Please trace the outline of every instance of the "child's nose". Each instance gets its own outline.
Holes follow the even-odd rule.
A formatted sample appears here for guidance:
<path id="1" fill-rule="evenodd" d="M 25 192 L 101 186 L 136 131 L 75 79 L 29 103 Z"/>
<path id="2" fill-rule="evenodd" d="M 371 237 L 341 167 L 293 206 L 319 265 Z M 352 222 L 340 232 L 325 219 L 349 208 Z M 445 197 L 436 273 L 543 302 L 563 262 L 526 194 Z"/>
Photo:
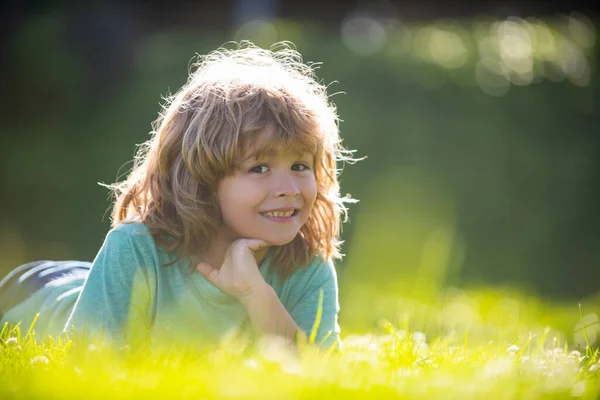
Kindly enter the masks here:
<path id="1" fill-rule="evenodd" d="M 280 197 L 285 196 L 290 197 L 297 196 L 300 192 L 299 186 L 295 180 L 291 173 L 282 173 L 277 180 L 275 193 L 276 197 Z"/>

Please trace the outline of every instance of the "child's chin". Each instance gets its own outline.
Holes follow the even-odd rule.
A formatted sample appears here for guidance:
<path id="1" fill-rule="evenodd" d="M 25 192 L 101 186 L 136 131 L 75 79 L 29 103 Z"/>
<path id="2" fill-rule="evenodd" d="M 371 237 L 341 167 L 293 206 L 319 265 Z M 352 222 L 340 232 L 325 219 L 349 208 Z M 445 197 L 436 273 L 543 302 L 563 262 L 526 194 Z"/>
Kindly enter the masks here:
<path id="1" fill-rule="evenodd" d="M 275 238 L 270 237 L 272 238 L 263 238 L 261 239 L 273 246 L 282 246 L 287 244 L 291 242 L 294 238 L 295 237 L 285 238 L 281 237 Z"/>

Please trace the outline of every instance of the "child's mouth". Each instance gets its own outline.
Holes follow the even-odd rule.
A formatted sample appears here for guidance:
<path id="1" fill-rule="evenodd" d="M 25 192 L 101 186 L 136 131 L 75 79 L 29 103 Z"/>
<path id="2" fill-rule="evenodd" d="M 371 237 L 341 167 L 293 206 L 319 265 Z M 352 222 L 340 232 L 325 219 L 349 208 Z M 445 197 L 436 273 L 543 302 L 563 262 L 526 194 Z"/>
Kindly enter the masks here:
<path id="1" fill-rule="evenodd" d="M 261 212 L 260 214 L 264 217 L 275 222 L 288 222 L 294 220 L 299 213 L 299 209 L 294 209 L 293 212 Z"/>

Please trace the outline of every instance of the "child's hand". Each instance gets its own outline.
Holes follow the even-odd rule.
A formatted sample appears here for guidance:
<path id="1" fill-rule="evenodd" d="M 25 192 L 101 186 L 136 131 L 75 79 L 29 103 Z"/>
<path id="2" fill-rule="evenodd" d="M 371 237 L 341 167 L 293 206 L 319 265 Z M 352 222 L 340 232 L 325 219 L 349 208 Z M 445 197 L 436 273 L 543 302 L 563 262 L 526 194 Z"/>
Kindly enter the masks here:
<path id="1" fill-rule="evenodd" d="M 219 269 L 215 268 L 207 263 L 201 262 L 196 265 L 196 269 L 210 282 L 217 287 L 242 302 L 261 290 L 267 284 L 261 275 L 254 256 L 254 252 L 258 251 L 268 246 L 268 243 L 258 239 L 238 239 L 231 244 L 227 249 L 223 263 Z"/>

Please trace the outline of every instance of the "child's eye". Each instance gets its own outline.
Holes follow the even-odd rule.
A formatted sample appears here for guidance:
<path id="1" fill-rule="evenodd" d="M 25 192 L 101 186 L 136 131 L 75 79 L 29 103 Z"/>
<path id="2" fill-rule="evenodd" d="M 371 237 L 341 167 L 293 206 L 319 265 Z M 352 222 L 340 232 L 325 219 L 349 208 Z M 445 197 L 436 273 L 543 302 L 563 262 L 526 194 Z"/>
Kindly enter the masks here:
<path id="1" fill-rule="evenodd" d="M 263 173 L 267 171 L 261 171 L 260 169 L 264 167 L 266 170 L 267 166 L 265 165 L 258 165 L 254 167 L 250 170 L 250 172 Z"/>
<path id="2" fill-rule="evenodd" d="M 305 171 L 310 169 L 307 165 L 298 163 L 299 164 L 294 164 L 293 168 L 294 167 L 299 166 L 300 168 L 301 166 L 300 171 Z"/>
<path id="3" fill-rule="evenodd" d="M 268 169 L 267 165 L 262 164 L 264 165 L 258 165 L 250 169 L 250 172 L 259 173 L 259 174 L 266 173 Z M 293 171 L 294 170 L 300 172 L 306 171 L 311 169 L 306 165 L 301 163 L 297 163 L 292 166 Z M 260 169 L 264 168 L 267 170 L 262 170 Z"/>

